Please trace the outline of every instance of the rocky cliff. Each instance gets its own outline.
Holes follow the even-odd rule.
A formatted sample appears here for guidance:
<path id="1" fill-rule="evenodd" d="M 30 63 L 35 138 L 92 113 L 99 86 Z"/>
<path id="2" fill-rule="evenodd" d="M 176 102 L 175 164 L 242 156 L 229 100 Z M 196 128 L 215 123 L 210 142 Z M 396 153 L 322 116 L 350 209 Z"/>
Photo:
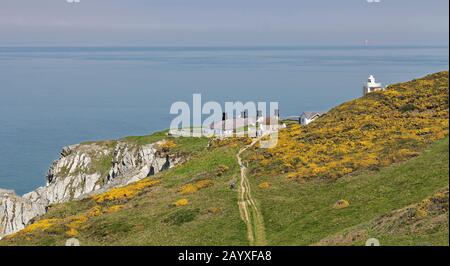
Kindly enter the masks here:
<path id="1" fill-rule="evenodd" d="M 63 148 L 60 158 L 54 161 L 47 174 L 47 185 L 37 189 L 20 197 L 8 190 L 0 190 L 0 237 L 16 232 L 24 228 L 32 219 L 45 213 L 49 205 L 83 198 L 109 189 L 113 187 L 119 187 L 134 182 L 172 167 L 180 163 L 182 159 L 162 148 L 167 141 L 163 140 L 151 144 L 141 145 L 123 140 L 115 141 L 93 142 L 74 145 Z"/>
<path id="2" fill-rule="evenodd" d="M 0 238 L 4 235 L 18 231 L 22 229 L 27 224 L 35 217 L 44 214 L 46 211 L 46 206 L 39 204 L 18 196 L 13 191 L 5 190 L 0 189 Z"/>

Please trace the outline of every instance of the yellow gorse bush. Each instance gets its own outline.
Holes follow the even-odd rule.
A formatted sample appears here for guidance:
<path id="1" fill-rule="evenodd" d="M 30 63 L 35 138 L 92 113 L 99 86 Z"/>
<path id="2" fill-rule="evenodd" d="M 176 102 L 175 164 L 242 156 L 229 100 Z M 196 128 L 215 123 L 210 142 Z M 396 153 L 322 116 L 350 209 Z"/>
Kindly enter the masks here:
<path id="1" fill-rule="evenodd" d="M 65 225 L 67 226 L 67 227 L 75 229 L 79 229 L 82 225 L 88 221 L 90 217 L 89 216 L 85 214 L 80 214 L 82 215 L 70 216 L 67 220 L 71 221 Z"/>
<path id="2" fill-rule="evenodd" d="M 124 187 L 116 188 L 110 190 L 104 193 L 96 195 L 91 198 L 97 202 L 97 203 L 101 203 L 105 201 L 120 200 L 132 198 L 142 191 L 145 188 L 151 187 L 156 185 L 160 183 L 160 180 L 149 179 L 145 179 Z"/>
<path id="3" fill-rule="evenodd" d="M 214 184 L 212 180 L 208 179 L 204 179 L 196 182 L 187 184 L 180 187 L 178 191 L 182 194 L 192 194 L 196 192 L 201 189 L 212 186 Z"/>
<path id="4" fill-rule="evenodd" d="M 79 231 L 87 221 L 94 217 L 119 211 L 126 207 L 123 205 L 115 205 L 107 207 L 103 207 L 99 205 L 96 205 L 82 214 L 74 215 L 62 218 L 43 219 L 29 225 L 25 228 L 17 233 L 9 236 L 9 237 L 32 234 L 37 232 L 41 232 L 49 230 L 55 230 L 65 228 L 67 236 L 72 237 L 78 235 Z M 92 197 L 92 199 L 98 203 L 102 203 L 105 201 L 119 200 L 133 197 L 142 191 L 143 189 L 154 186 L 160 183 L 160 180 L 150 179 L 145 179 L 121 188 L 116 188 L 104 193 Z"/>
<path id="5" fill-rule="evenodd" d="M 124 205 L 114 205 L 110 207 L 106 210 L 106 213 L 113 213 L 121 210 L 126 206 Z"/>
<path id="6" fill-rule="evenodd" d="M 21 232 L 25 234 L 30 233 L 34 231 L 39 230 L 44 231 L 50 228 L 54 225 L 60 220 L 58 219 L 42 219 L 28 226 L 21 231 Z"/>
<path id="7" fill-rule="evenodd" d="M 177 145 L 176 144 L 173 140 L 169 139 L 167 140 L 166 140 L 162 143 L 158 145 L 161 150 L 166 152 L 173 148 L 175 148 Z"/>
<path id="8" fill-rule="evenodd" d="M 213 139 L 215 140 L 210 143 L 210 148 L 214 148 L 227 146 L 228 147 L 235 148 L 250 144 L 252 141 L 252 139 L 247 137 L 234 137 L 232 138 L 219 138 Z"/>
<path id="9" fill-rule="evenodd" d="M 441 72 L 408 82 L 390 86 L 384 91 L 371 93 L 364 97 L 347 102 L 331 110 L 326 114 L 307 126 L 301 126 L 295 123 L 280 131 L 277 145 L 270 149 L 259 149 L 255 148 L 248 159 L 257 163 L 252 169 L 253 175 L 283 175 L 289 179 L 304 180 L 315 178 L 335 179 L 361 169 L 375 169 L 416 156 L 426 145 L 448 135 L 449 122 L 448 101 L 448 72 Z"/>
<path id="10" fill-rule="evenodd" d="M 70 229 L 66 232 L 67 237 L 68 236 L 69 237 L 73 237 L 78 235 L 79 234 L 78 230 L 72 228 Z"/>
<path id="11" fill-rule="evenodd" d="M 338 201 L 333 205 L 334 210 L 335 209 L 342 209 L 346 208 L 350 206 L 350 204 L 347 200 L 343 199 L 342 199 Z"/>
<path id="12" fill-rule="evenodd" d="M 181 199 L 177 200 L 174 204 L 175 207 L 179 207 L 184 206 L 188 204 L 189 204 L 189 203 L 188 199 Z"/>
<path id="13" fill-rule="evenodd" d="M 261 183 L 257 186 L 261 189 L 268 189 L 270 187 L 270 183 L 266 182 L 263 182 Z"/>
<path id="14" fill-rule="evenodd" d="M 102 214 L 102 207 L 100 206 L 94 206 L 94 207 L 90 209 L 87 213 L 88 218 L 89 217 L 93 217 L 98 216 Z"/>
<path id="15" fill-rule="evenodd" d="M 66 233 L 67 236 L 72 237 L 78 235 L 78 230 L 90 219 L 88 218 L 99 216 L 104 213 L 101 206 L 95 206 L 89 210 L 84 214 L 77 215 L 73 216 L 69 216 L 69 217 L 65 219 L 71 221 L 65 224 L 67 225 L 64 225 L 69 229 Z"/>
<path id="16" fill-rule="evenodd" d="M 26 228 L 11 236 L 18 235 L 25 235 L 34 233 L 39 231 L 39 232 L 60 228 L 64 228 L 67 230 L 65 234 L 69 237 L 73 237 L 79 234 L 79 230 L 88 222 L 90 218 L 98 216 L 105 214 L 116 212 L 124 208 L 124 205 L 114 205 L 110 207 L 102 207 L 97 205 L 88 210 L 84 213 L 76 215 L 69 216 L 64 218 L 59 218 L 43 219 L 36 222 L 26 227 Z"/>

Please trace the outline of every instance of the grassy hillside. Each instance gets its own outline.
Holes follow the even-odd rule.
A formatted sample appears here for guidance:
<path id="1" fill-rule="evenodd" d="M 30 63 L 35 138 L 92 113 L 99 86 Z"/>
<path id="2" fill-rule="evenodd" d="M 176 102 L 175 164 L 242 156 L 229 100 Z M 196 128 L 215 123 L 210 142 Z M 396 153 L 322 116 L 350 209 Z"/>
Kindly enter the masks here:
<path id="1" fill-rule="evenodd" d="M 447 138 L 434 144 L 421 155 L 404 163 L 395 164 L 377 171 L 368 171 L 353 175 L 349 175 L 333 182 L 325 182 L 318 180 L 302 183 L 288 181 L 277 176 L 253 178 L 253 188 L 262 182 L 268 182 L 271 187 L 264 189 L 255 189 L 255 196 L 258 200 L 264 217 L 266 232 L 266 236 L 269 245 L 311 245 L 327 237 L 343 230 L 371 220 L 400 208 L 417 203 L 449 185 L 449 144 Z M 429 232 L 423 232 L 424 241 L 404 241 L 400 242 L 388 241 L 391 236 L 370 231 L 363 234 L 355 244 L 361 244 L 370 237 L 380 238 L 381 243 L 398 244 L 420 244 L 426 240 L 429 245 L 448 245 L 448 218 L 447 227 L 441 228 L 436 232 L 440 237 L 426 239 Z M 346 208 L 340 209 L 335 209 L 333 204 L 342 199 L 348 201 L 350 205 Z M 411 239 L 415 237 L 419 240 L 419 236 L 412 235 Z M 398 227 L 404 226 L 399 223 Z"/>
<path id="2" fill-rule="evenodd" d="M 243 153 L 244 165 L 248 165 L 247 178 L 250 183 L 248 197 L 258 214 L 258 229 L 265 233 L 264 242 L 270 245 L 361 245 L 370 237 L 379 238 L 382 244 L 433 245 L 448 245 L 448 196 L 449 174 L 448 111 L 448 72 L 441 72 L 410 82 L 393 85 L 387 90 L 342 104 L 306 127 L 292 124 L 280 132 L 279 145 L 273 149 L 250 148 Z M 234 139 L 216 140 L 171 137 L 167 148 L 189 156 L 190 160 L 186 163 L 133 184 L 79 201 L 51 206 L 48 213 L 23 230 L 0 241 L 0 245 L 63 245 L 68 237 L 77 237 L 83 245 L 249 245 L 247 228 L 240 216 L 238 190 L 229 184 L 239 183 L 241 169 L 236 158 L 237 152 L 250 143 L 248 139 Z M 143 137 L 129 137 L 124 139 L 141 146 L 167 137 L 163 132 Z M 258 231 L 250 234 L 257 238 Z"/>
<path id="3" fill-rule="evenodd" d="M 278 145 L 272 149 L 254 149 L 252 154 L 248 154 L 248 160 L 256 161 L 253 168 L 254 176 L 269 175 L 282 175 L 298 181 L 307 180 L 318 178 L 325 179 L 335 179 L 361 169 L 370 169 L 374 170 L 415 156 L 427 145 L 447 135 L 449 123 L 448 118 L 448 72 L 440 72 L 423 78 L 404 83 L 389 86 L 386 91 L 374 92 L 364 97 L 347 102 L 331 110 L 325 115 L 307 126 L 291 125 L 285 130 L 280 132 Z"/>
<path id="4" fill-rule="evenodd" d="M 449 245 L 448 226 L 448 216 L 449 188 L 447 187 L 422 200 L 422 201 L 380 216 L 370 221 L 344 230 L 335 235 L 323 239 L 316 244 L 321 245 L 363 245 L 369 236 L 375 236 L 380 240 L 383 245 Z"/>
<path id="5" fill-rule="evenodd" d="M 448 72 L 441 72 L 412 81 L 389 86 L 386 91 L 372 93 L 364 97 L 347 102 L 331 110 L 325 115 L 307 126 L 289 125 L 286 130 L 280 132 L 278 145 L 272 149 L 254 149 L 245 156 L 250 163 L 252 185 L 257 188 L 256 197 L 260 204 L 266 227 L 266 237 L 269 244 L 280 245 L 309 245 L 344 229 L 375 218 L 386 213 L 420 201 L 448 184 L 448 140 L 434 144 L 431 149 L 418 158 L 414 158 L 436 141 L 448 135 Z M 340 200 L 346 204 L 350 204 L 348 208 L 336 210 L 332 206 Z M 435 239 L 431 244 L 448 244 L 448 238 Z M 398 165 L 398 162 L 408 161 L 405 165 Z M 448 229 L 440 232 L 448 235 Z"/>
<path id="6" fill-rule="evenodd" d="M 241 245 L 246 245 L 245 224 L 241 221 L 237 204 L 237 194 L 235 190 L 230 189 L 229 183 L 238 177 L 239 168 L 235 161 L 235 155 L 239 146 L 235 144 L 222 147 L 206 148 L 192 156 L 191 160 L 184 164 L 133 184 L 122 188 L 118 188 L 82 201 L 56 205 L 50 208 L 49 212 L 37 222 L 18 233 L 5 238 L 0 244 L 39 245 L 63 245 L 68 237 L 76 237 L 85 245 Z M 178 150 L 186 148 L 179 139 L 177 146 Z M 192 139 L 187 145 L 187 149 L 193 149 L 192 143 L 198 139 Z"/>

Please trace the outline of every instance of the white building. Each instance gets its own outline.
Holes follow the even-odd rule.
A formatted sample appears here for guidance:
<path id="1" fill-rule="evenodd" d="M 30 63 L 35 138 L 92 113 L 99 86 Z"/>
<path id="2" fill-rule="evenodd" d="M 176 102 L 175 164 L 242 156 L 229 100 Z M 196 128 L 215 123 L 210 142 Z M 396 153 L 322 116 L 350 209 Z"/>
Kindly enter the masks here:
<path id="1" fill-rule="evenodd" d="M 250 137 L 255 137 L 267 135 L 275 132 L 287 126 L 283 123 L 282 123 L 278 116 L 260 117 L 257 118 L 253 117 L 247 117 L 247 115 L 236 118 L 223 120 L 214 122 L 208 127 L 203 129 L 203 135 L 207 137 L 220 137 L 224 138 L 228 137 L 232 137 L 236 134 L 248 135 Z"/>
<path id="2" fill-rule="evenodd" d="M 232 137 L 234 133 L 241 132 L 248 129 L 248 127 L 252 128 L 256 127 L 256 119 L 252 118 L 244 118 L 240 117 L 238 118 L 228 119 L 214 122 L 208 127 L 203 129 L 203 136 Z"/>
<path id="3" fill-rule="evenodd" d="M 307 125 L 324 114 L 325 113 L 319 112 L 304 112 L 300 117 L 299 119 L 299 123 L 302 125 Z"/>
<path id="4" fill-rule="evenodd" d="M 363 95 L 365 95 L 372 92 L 377 91 L 383 90 L 381 83 L 376 83 L 373 75 L 369 75 L 367 83 L 363 86 Z"/>

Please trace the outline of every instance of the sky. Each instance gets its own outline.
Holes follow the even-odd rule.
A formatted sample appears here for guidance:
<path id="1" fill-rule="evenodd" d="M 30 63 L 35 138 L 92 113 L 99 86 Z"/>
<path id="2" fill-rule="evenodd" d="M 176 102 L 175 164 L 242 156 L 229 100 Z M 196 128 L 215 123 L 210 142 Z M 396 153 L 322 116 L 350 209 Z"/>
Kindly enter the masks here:
<path id="1" fill-rule="evenodd" d="M 433 45 L 448 46 L 449 30 L 449 0 L 381 0 L 377 3 L 372 0 L 82 0 L 78 3 L 67 3 L 72 0 L 0 0 L 0 46 L 202 46 L 313 45 L 362 45 L 366 42 L 370 45 Z"/>

